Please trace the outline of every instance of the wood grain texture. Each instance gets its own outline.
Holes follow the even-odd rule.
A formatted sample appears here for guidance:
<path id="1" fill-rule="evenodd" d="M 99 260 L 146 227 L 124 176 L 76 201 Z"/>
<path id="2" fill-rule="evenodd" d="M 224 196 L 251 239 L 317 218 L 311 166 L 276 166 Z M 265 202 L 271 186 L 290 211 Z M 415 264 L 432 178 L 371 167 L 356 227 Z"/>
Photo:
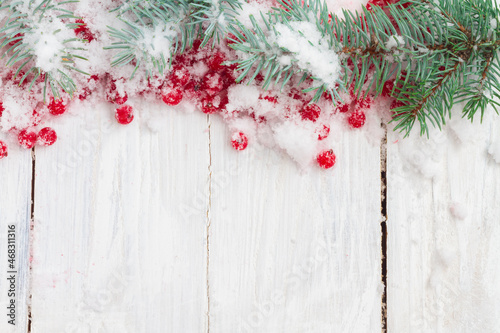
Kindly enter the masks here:
<path id="1" fill-rule="evenodd" d="M 290 158 L 271 150 L 252 146 L 242 152 L 236 152 L 229 144 L 230 133 L 216 117 L 211 123 L 211 143 L 212 161 L 210 225 L 209 232 L 210 332 L 377 332 L 381 330 L 381 296 L 382 290 L 380 272 L 381 255 L 380 242 L 380 163 L 379 147 L 368 144 L 362 133 L 354 132 L 344 134 L 336 151 L 338 161 L 334 170 L 325 171 L 314 168 L 307 173 L 302 173 Z"/>
<path id="2" fill-rule="evenodd" d="M 395 135 L 389 141 L 388 152 L 388 332 L 498 332 L 500 327 L 500 190 L 500 167 L 487 153 L 491 140 L 500 140 L 500 118 L 486 120 L 475 132 L 485 134 L 472 143 L 460 143 L 460 135 L 471 131 L 469 127 L 455 132 L 448 130 L 441 136 L 431 137 L 431 143 L 424 139 L 418 144 L 399 145 L 390 143 L 395 140 Z M 413 172 L 412 164 L 416 165 L 428 178 Z"/>
<path id="3" fill-rule="evenodd" d="M 0 332 L 27 332 L 29 306 L 29 245 L 31 213 L 31 193 L 32 163 L 31 152 L 21 148 L 12 143 L 9 148 L 9 156 L 1 161 L 0 166 L 0 235 L 1 239 L 0 260 L 0 301 L 1 309 Z M 7 308 L 11 298 L 7 296 L 11 285 L 7 279 L 11 275 L 6 272 L 11 270 L 8 265 L 7 238 L 8 225 L 15 225 L 16 233 L 16 278 L 15 298 L 16 308 L 16 315 L 15 326 L 8 324 Z"/>
<path id="4" fill-rule="evenodd" d="M 207 120 L 198 114 L 187 115 L 153 104 L 137 107 L 140 113 L 151 118 L 141 120 L 159 132 L 151 131 L 139 118 L 126 127 L 117 124 L 112 117 L 113 111 L 110 105 L 103 104 L 78 110 L 79 117 L 66 117 L 53 125 L 61 136 L 58 148 L 37 151 L 36 188 L 32 304 L 33 332 L 203 332 L 207 327 L 206 229 L 208 202 L 207 186 L 209 161 Z"/>

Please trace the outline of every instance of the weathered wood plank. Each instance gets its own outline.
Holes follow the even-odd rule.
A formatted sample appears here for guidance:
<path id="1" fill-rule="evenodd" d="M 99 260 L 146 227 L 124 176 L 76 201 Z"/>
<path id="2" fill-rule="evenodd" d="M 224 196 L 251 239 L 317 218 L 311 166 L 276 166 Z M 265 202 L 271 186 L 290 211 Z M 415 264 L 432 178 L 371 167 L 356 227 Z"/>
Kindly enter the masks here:
<path id="1" fill-rule="evenodd" d="M 422 138 L 418 143 L 413 141 L 391 144 L 397 138 L 394 134 L 389 141 L 388 150 L 388 326 L 389 332 L 497 332 L 500 327 L 500 221 L 500 166 L 486 153 L 492 140 L 500 140 L 500 118 L 487 120 L 471 133 L 469 127 L 455 123 L 442 134 L 434 133 L 429 141 Z M 472 142 L 468 141 L 478 133 L 484 133 Z"/>
<path id="2" fill-rule="evenodd" d="M 315 169 L 303 174 L 290 158 L 268 149 L 259 149 L 251 144 L 244 152 L 235 152 L 228 141 L 230 135 L 218 119 L 213 119 L 211 127 L 212 164 L 210 226 L 209 230 L 210 332 L 376 332 L 381 330 L 381 309 L 380 192 L 380 148 L 369 144 L 362 133 L 356 132 L 343 133 L 336 148 L 338 163 L 334 170 L 324 171 Z"/>
<path id="3" fill-rule="evenodd" d="M 187 115 L 155 105 L 141 105 L 143 122 L 138 118 L 125 127 L 115 123 L 110 104 L 77 109 L 80 117 L 65 117 L 54 125 L 61 138 L 58 148 L 37 151 L 36 188 L 32 305 L 33 332 L 203 332 L 207 327 L 206 230 L 208 199 L 206 188 L 209 162 L 207 120 L 199 115 Z M 145 124 L 159 131 L 153 132 Z"/>
<path id="4" fill-rule="evenodd" d="M 31 216 L 31 193 L 32 163 L 31 152 L 21 148 L 12 143 L 9 147 L 9 156 L 0 161 L 0 235 L 1 239 L 0 260 L 0 302 L 2 310 L 0 324 L 0 331 L 8 333 L 13 332 L 27 332 L 29 308 L 29 235 Z M 15 230 L 15 268 L 11 269 L 8 256 L 8 230 Z M 7 309 L 12 299 L 15 303 L 15 318 L 10 317 L 11 309 Z M 13 296 L 10 282 L 7 278 L 12 278 L 15 285 Z M 13 318 L 15 325 L 8 324 Z M 7 273 L 12 271 L 16 273 Z"/>

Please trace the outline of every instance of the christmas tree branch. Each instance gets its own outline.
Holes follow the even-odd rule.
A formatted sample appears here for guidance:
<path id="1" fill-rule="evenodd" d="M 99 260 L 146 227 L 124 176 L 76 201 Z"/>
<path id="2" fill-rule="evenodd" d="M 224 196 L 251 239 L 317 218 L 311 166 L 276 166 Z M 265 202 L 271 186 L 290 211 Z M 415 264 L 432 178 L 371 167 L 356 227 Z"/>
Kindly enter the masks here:
<path id="1" fill-rule="evenodd" d="M 0 44 L 2 51 L 2 58 L 8 57 L 7 66 L 13 66 L 20 63 L 12 78 L 20 76 L 19 85 L 23 84 L 32 75 L 29 87 L 30 91 L 39 78 L 43 78 L 44 88 L 44 100 L 47 86 L 49 86 L 54 98 L 59 98 L 62 91 L 72 96 L 76 90 L 76 86 L 70 72 L 75 71 L 86 74 L 77 67 L 75 59 L 87 60 L 76 52 L 84 50 L 79 45 L 80 39 L 69 37 L 74 35 L 75 23 L 67 23 L 66 19 L 77 19 L 71 11 L 64 9 L 64 5 L 77 1 L 56 2 L 51 0 L 44 0 L 37 3 L 30 1 L 1 1 L 0 10 L 10 12 L 5 20 L 4 26 L 0 29 L 0 33 L 4 34 L 3 39 Z M 57 44 L 60 48 L 50 50 L 51 54 L 47 56 L 48 60 L 42 60 L 38 57 L 37 50 L 47 47 L 48 43 Z M 49 27 L 55 29 L 50 31 Z M 47 15 L 50 11 L 51 15 Z"/>

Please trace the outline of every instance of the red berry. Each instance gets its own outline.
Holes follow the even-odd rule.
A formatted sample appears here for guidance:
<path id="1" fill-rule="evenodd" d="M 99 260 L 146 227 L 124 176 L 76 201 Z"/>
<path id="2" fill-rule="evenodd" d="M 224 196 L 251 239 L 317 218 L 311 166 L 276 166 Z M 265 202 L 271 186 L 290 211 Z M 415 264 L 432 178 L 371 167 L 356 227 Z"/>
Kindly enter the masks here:
<path id="1" fill-rule="evenodd" d="M 168 105 L 176 105 L 180 103 L 183 97 L 183 93 L 180 87 L 167 87 L 163 89 L 162 90 L 162 100 Z"/>
<path id="2" fill-rule="evenodd" d="M 394 80 L 390 80 L 386 81 L 382 89 L 381 96 L 385 97 L 389 97 L 390 96 L 392 91 L 394 87 Z"/>
<path id="3" fill-rule="evenodd" d="M 8 149 L 6 144 L 2 141 L 0 141 L 0 159 L 1 159 L 8 156 Z"/>
<path id="4" fill-rule="evenodd" d="M 114 80 L 110 83 L 108 92 L 106 94 L 106 100 L 112 103 L 114 103 L 120 105 L 124 104 L 128 100 L 128 96 L 126 92 L 122 94 L 117 91 L 115 80 Z"/>
<path id="5" fill-rule="evenodd" d="M 2 102 L 0 102 L 0 117 L 2 117 L 3 112 L 5 109 Z"/>
<path id="6" fill-rule="evenodd" d="M 18 136 L 18 141 L 20 145 L 24 148 L 29 149 L 33 148 L 37 140 L 37 136 L 35 132 L 32 132 L 25 129 L 20 132 Z"/>
<path id="7" fill-rule="evenodd" d="M 210 95 L 214 95 L 220 92 L 223 88 L 223 82 L 220 74 L 213 72 L 205 75 L 202 82 L 204 90 Z"/>
<path id="8" fill-rule="evenodd" d="M 63 102 L 62 99 L 58 99 L 56 100 L 53 98 L 51 98 L 51 100 L 49 104 L 48 105 L 49 112 L 53 115 L 59 115 L 63 114 L 66 110 L 66 107 Z"/>
<path id="9" fill-rule="evenodd" d="M 188 98 L 192 100 L 196 100 L 200 99 L 203 95 L 203 91 L 201 89 L 202 84 L 199 80 L 193 79 L 189 81 L 189 83 L 185 86 L 184 90 L 185 94 Z"/>
<path id="10" fill-rule="evenodd" d="M 370 96 L 365 97 L 367 98 L 360 99 L 355 101 L 355 111 L 364 110 L 365 110 L 369 109 L 373 100 Z"/>
<path id="11" fill-rule="evenodd" d="M 124 105 L 116 109 L 115 113 L 115 117 L 118 122 L 119 123 L 123 125 L 129 124 L 134 118 L 133 111 L 132 107 L 128 105 Z"/>
<path id="12" fill-rule="evenodd" d="M 197 39 L 193 41 L 192 50 L 194 51 L 198 51 L 198 50 L 201 45 L 202 41 L 201 39 Z"/>
<path id="13" fill-rule="evenodd" d="M 317 156 L 317 160 L 318 164 L 321 168 L 328 169 L 334 166 L 336 161 L 336 157 L 332 150 L 327 150 L 322 152 Z"/>
<path id="14" fill-rule="evenodd" d="M 306 104 L 299 112 L 303 120 L 309 120 L 313 122 L 315 122 L 318 118 L 321 112 L 321 108 L 316 104 Z"/>
<path id="15" fill-rule="evenodd" d="M 349 111 L 349 109 L 350 105 L 348 104 L 342 104 L 338 106 L 338 111 L 342 113 L 345 113 Z"/>
<path id="16" fill-rule="evenodd" d="M 178 65 L 173 67 L 172 71 L 169 78 L 170 81 L 174 87 L 182 87 L 186 85 L 189 82 L 190 78 L 190 74 L 186 67 L 181 65 Z"/>
<path id="17" fill-rule="evenodd" d="M 246 135 L 244 133 L 240 132 L 234 132 L 231 137 L 231 141 L 233 148 L 239 151 L 246 149 L 246 148 L 248 144 L 248 139 Z"/>
<path id="18" fill-rule="evenodd" d="M 362 127 L 365 123 L 366 119 L 366 117 L 363 111 L 358 110 L 358 111 L 353 112 L 348 118 L 348 122 L 352 128 L 358 128 Z"/>
<path id="19" fill-rule="evenodd" d="M 226 58 L 225 54 L 219 51 L 212 56 L 208 58 L 207 64 L 210 69 L 214 71 L 217 71 L 221 69 L 222 65 L 222 64 L 226 59 Z"/>
<path id="20" fill-rule="evenodd" d="M 330 127 L 326 125 L 321 125 L 321 127 L 317 128 L 315 132 L 318 134 L 318 140 L 322 140 L 328 137 L 328 136 L 330 132 Z"/>
<path id="21" fill-rule="evenodd" d="M 55 143 L 57 139 L 57 135 L 55 131 L 51 128 L 50 127 L 46 127 L 42 129 L 41 129 L 38 134 L 38 143 L 43 146 L 49 146 Z"/>
<path id="22" fill-rule="evenodd" d="M 201 108 L 203 113 L 208 114 L 212 114 L 218 111 L 218 109 L 216 106 L 216 101 L 214 97 L 208 96 L 204 98 L 203 98 L 201 102 Z"/>

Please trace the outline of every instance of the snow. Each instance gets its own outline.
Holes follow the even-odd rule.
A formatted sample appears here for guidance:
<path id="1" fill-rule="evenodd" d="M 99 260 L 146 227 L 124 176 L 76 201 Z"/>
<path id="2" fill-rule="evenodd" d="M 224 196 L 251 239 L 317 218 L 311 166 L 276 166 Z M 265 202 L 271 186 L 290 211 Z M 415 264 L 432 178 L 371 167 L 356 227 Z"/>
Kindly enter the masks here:
<path id="1" fill-rule="evenodd" d="M 290 121 L 279 124 L 273 128 L 275 143 L 284 150 L 299 164 L 302 169 L 307 169 L 312 162 L 317 152 L 315 148 L 315 144 L 317 141 L 317 137 L 309 130 L 305 127 L 291 121 Z"/>
<path id="2" fill-rule="evenodd" d="M 498 137 L 492 142 L 490 144 L 488 149 L 488 153 L 491 157 L 496 163 L 500 164 L 500 135 L 498 135 Z"/>
<path id="3" fill-rule="evenodd" d="M 154 30 L 150 29 L 143 29 L 142 34 L 142 40 L 141 38 L 138 43 L 139 47 L 136 51 L 137 58 L 147 61 L 152 57 L 159 60 L 163 59 L 167 65 L 170 60 L 174 38 L 177 36 L 178 32 L 174 24 L 159 24 Z"/>
<path id="4" fill-rule="evenodd" d="M 243 131 L 249 138 L 250 145 L 262 145 L 289 155 L 301 169 L 311 168 L 317 153 L 323 150 L 335 148 L 345 131 L 356 131 L 365 136 L 372 145 L 378 146 L 384 137 L 385 130 L 380 124 L 389 122 L 388 107 L 391 101 L 380 97 L 369 107 L 363 110 L 366 116 L 366 123 L 361 129 L 351 129 L 347 124 L 348 114 L 339 113 L 333 103 L 323 98 L 317 102 L 321 112 L 316 122 L 301 118 L 300 111 L 312 98 L 314 92 L 304 94 L 299 90 L 311 87 L 307 81 L 298 87 L 299 74 L 284 88 L 271 86 L 270 90 L 264 91 L 257 79 L 250 84 L 246 81 L 228 88 L 226 109 L 219 113 L 231 130 Z M 97 37 L 90 43 L 62 43 L 67 39 L 75 37 L 74 32 L 66 26 L 64 22 L 51 16 L 37 24 L 33 32 L 25 37 L 25 41 L 36 53 L 36 65 L 46 71 L 53 72 L 60 68 L 61 50 L 77 44 L 84 47 L 83 54 L 89 61 L 79 61 L 78 66 L 87 72 L 98 76 L 100 80 L 89 80 L 87 76 L 74 75 L 78 87 L 85 87 L 94 92 L 85 100 L 81 101 L 75 98 L 70 102 L 84 109 L 104 100 L 106 84 L 113 80 L 120 95 L 127 93 L 131 104 L 140 108 L 141 101 L 154 104 L 153 110 L 137 110 L 143 115 L 136 121 L 143 121 L 152 132 L 162 131 L 160 105 L 165 108 L 153 93 L 144 90 L 148 83 L 145 74 L 147 67 L 144 60 L 133 79 L 129 79 L 134 69 L 133 65 L 109 67 L 115 52 L 102 48 L 116 42 L 107 32 L 109 26 L 124 30 L 127 26 L 110 11 L 115 5 L 97 0 L 88 0 L 68 5 L 77 15 L 83 18 L 88 28 Z M 282 65 L 292 64 L 291 52 L 296 60 L 293 65 L 308 72 L 332 89 L 340 75 L 340 58 L 331 50 L 311 17 L 311 22 L 289 22 L 285 24 L 276 24 L 270 38 L 275 50 L 281 49 L 279 60 Z M 430 139 L 420 137 L 417 127 L 409 138 L 399 137 L 398 146 L 407 170 L 422 177 L 432 179 L 436 174 L 447 144 L 463 145 L 486 139 L 477 134 L 483 126 L 478 121 L 473 124 L 458 117 L 453 117 L 443 131 L 431 129 Z M 8 69 L 3 69 L 2 73 L 2 86 L 1 97 L 5 110 L 0 120 L 0 140 L 6 140 L 26 128 L 38 130 L 53 120 L 42 102 L 42 83 L 36 83 L 31 97 L 27 99 L 25 89 L 17 86 L 7 77 Z M 174 24 L 165 24 L 153 29 L 143 29 L 136 55 L 141 59 L 151 57 L 170 60 L 172 41 L 178 31 Z M 261 11 L 266 11 L 277 4 L 271 1 L 258 0 L 243 3 L 238 18 L 246 27 L 251 27 L 250 14 L 262 25 Z M 192 78 L 202 79 L 211 72 L 205 59 L 213 53 L 208 45 L 194 55 L 189 70 Z M 366 0 L 327 0 L 327 5 L 333 13 L 342 17 L 342 9 L 360 11 Z M 179 105 L 167 108 L 180 112 L 199 112 L 199 102 L 184 99 Z M 493 161 L 500 163 L 500 139 L 492 139 L 487 152 Z M 392 35 L 384 47 L 394 49 L 404 42 L 403 36 Z M 220 49 L 230 61 L 240 55 L 223 44 Z M 350 112 L 355 109 L 355 99 L 348 94 L 339 93 L 346 104 L 350 104 Z M 317 131 L 324 126 L 331 128 L 327 139 L 319 140 Z M 155 86 L 162 85 L 162 76 L 157 76 L 148 81 Z M 33 122 L 33 110 L 37 110 L 37 123 Z M 214 1 L 214 12 L 218 12 L 219 1 Z M 221 17 L 216 15 L 217 22 L 224 24 Z M 69 113 L 75 113 L 78 108 L 70 108 Z M 494 19 L 490 24 L 493 29 L 497 23 Z"/>
<path id="5" fill-rule="evenodd" d="M 405 43 L 403 36 L 397 35 L 393 35 L 392 37 L 391 35 L 385 45 L 387 49 L 391 49 L 399 47 L 400 45 L 404 45 Z"/>
<path id="6" fill-rule="evenodd" d="M 300 69 L 310 72 L 313 76 L 333 90 L 336 82 L 339 79 L 341 67 L 339 57 L 334 51 L 330 49 L 325 39 L 322 34 L 317 28 L 316 24 L 312 22 L 291 22 L 288 24 L 276 24 L 275 27 L 277 33 L 274 42 L 281 48 L 293 53 L 297 60 L 297 64 Z M 281 63 L 285 64 L 290 63 L 289 56 L 285 53 L 284 58 L 281 59 Z"/>
<path id="7" fill-rule="evenodd" d="M 449 207 L 451 215 L 457 219 L 460 220 L 464 220 L 468 215 L 468 211 L 466 206 L 462 203 L 456 202 L 452 202 Z"/>

